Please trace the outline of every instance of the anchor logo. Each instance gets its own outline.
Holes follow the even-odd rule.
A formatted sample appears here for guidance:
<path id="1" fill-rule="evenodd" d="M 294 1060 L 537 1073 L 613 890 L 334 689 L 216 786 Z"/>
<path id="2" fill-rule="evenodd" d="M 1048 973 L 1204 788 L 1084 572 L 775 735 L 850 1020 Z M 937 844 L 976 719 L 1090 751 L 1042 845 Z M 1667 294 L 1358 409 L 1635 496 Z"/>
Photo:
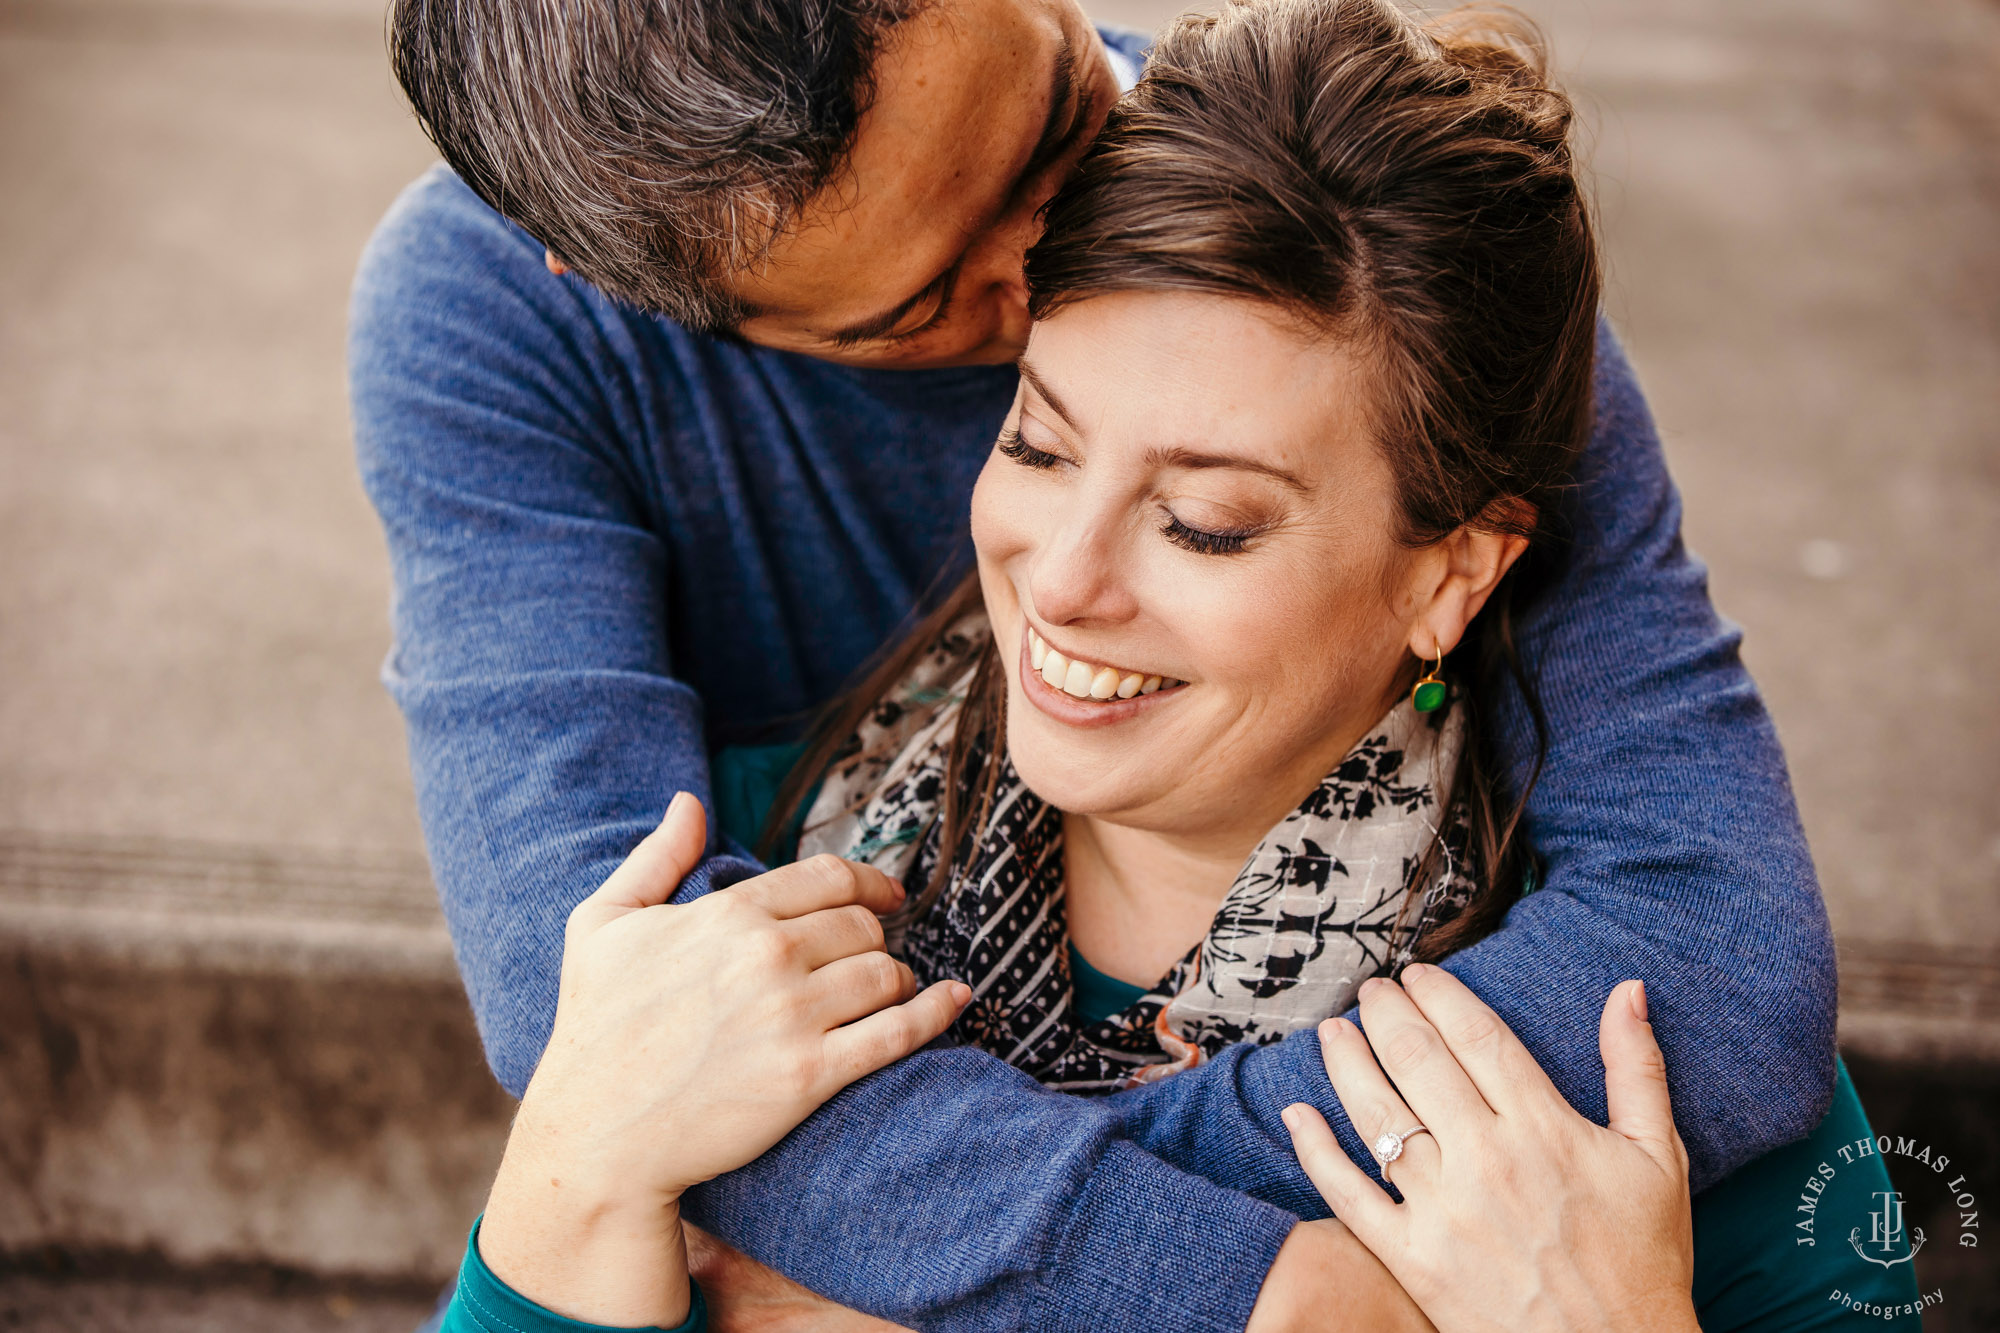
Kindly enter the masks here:
<path id="1" fill-rule="evenodd" d="M 1872 1196 L 1881 1201 L 1881 1207 L 1871 1212 L 1871 1234 L 1867 1246 L 1879 1249 L 1884 1256 L 1892 1253 L 1905 1238 L 1903 1222 L 1903 1195 L 1895 1191 L 1879 1191 Z M 1850 1232 L 1850 1243 L 1857 1255 L 1867 1262 L 1887 1268 L 1910 1262 L 1922 1247 L 1926 1239 L 1921 1227 L 1910 1230 L 1907 1252 L 1898 1258 L 1878 1257 L 1869 1253 L 1860 1238 L 1860 1229 L 1856 1227 Z"/>

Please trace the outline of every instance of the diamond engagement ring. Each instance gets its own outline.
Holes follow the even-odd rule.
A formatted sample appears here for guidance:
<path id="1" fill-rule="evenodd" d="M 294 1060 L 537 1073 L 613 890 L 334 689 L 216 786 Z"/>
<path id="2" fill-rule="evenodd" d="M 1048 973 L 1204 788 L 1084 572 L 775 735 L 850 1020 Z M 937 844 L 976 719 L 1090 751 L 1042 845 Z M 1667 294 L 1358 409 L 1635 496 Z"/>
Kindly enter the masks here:
<path id="1" fill-rule="evenodd" d="M 1403 1155 L 1405 1142 L 1416 1135 L 1430 1132 L 1425 1126 L 1419 1124 L 1399 1134 L 1386 1132 L 1373 1143 L 1373 1153 L 1381 1164 L 1383 1180 L 1388 1181 L 1390 1165 Z"/>

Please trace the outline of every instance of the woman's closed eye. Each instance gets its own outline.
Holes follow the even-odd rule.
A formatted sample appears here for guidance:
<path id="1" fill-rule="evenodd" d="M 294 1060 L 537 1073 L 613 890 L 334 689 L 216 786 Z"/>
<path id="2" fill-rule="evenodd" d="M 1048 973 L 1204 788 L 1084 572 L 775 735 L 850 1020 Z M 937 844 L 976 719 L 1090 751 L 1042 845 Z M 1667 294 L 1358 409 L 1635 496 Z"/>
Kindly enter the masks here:
<path id="1" fill-rule="evenodd" d="M 1188 525 L 1169 511 L 1160 528 L 1161 534 L 1175 544 L 1195 553 L 1210 555 L 1236 554 L 1245 550 L 1250 540 L 1263 530 L 1257 526 L 1216 531 L 1198 528 Z"/>
<path id="2" fill-rule="evenodd" d="M 1052 468 L 1063 460 L 1057 455 L 1038 448 L 1024 440 L 1017 429 L 1009 428 L 1002 431 L 998 439 L 997 448 L 1002 455 L 1024 466 L 1039 469 Z"/>

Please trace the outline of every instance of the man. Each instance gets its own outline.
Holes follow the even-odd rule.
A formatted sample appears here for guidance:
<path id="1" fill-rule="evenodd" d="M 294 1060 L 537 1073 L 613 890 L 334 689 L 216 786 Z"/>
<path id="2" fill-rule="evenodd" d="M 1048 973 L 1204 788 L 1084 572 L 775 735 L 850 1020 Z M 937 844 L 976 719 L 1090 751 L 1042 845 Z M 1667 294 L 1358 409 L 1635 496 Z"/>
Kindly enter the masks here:
<path id="1" fill-rule="evenodd" d="M 518 1094 L 547 1039 L 565 914 L 625 856 L 680 787 L 710 800 L 708 751 L 795 730 L 891 632 L 963 543 L 965 499 L 1007 402 L 1027 324 L 1020 269 L 1039 208 L 1086 149 L 1136 54 L 1133 42 L 1097 35 L 1068 0 L 691 0 L 401 0 L 391 21 L 399 77 L 457 175 L 426 176 L 385 220 L 357 279 L 352 356 L 358 449 L 396 563 L 396 646 L 384 673 L 406 716 L 428 844 L 469 990 L 495 1072 Z M 1500 1010 L 1575 1105 L 1603 1119 L 1595 1019 L 1605 991 L 1629 974 L 1648 979 L 1698 1186 L 1814 1124 L 1830 1089 L 1833 992 L 1827 929 L 1772 732 L 1678 535 L 1678 504 L 1623 356 L 1606 344 L 1597 437 L 1583 471 L 1579 539 L 1560 584 L 1523 629 L 1560 737 L 1528 811 L 1548 882 L 1450 966 Z M 1293 1159 L 1278 1112 L 1295 1099 L 1317 1103 L 1358 1161 L 1367 1153 L 1329 1092 L 1310 1031 L 1102 1102 L 1062 1098 L 976 1051 L 929 1051 L 853 1086 L 752 1167 L 712 1183 L 689 1212 L 756 1257 L 845 1304 L 924 1328 L 1376 1328 L 1410 1313 L 1333 1223 Z M 759 871 L 732 845 L 689 878 L 683 899 Z M 1533 754 L 1519 708 L 1505 727 L 1519 772 Z"/>

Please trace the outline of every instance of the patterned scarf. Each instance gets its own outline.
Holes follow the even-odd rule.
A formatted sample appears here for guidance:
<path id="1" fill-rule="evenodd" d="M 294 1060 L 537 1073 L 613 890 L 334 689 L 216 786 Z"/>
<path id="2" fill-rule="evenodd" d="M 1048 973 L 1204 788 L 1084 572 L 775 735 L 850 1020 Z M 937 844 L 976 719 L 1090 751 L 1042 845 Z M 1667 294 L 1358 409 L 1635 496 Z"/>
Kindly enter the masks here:
<path id="1" fill-rule="evenodd" d="M 1239 1042 L 1269 1043 L 1347 1009 L 1363 980 L 1399 970 L 1422 932 L 1458 913 L 1474 892 L 1463 809 L 1441 816 L 1462 745 L 1463 720 L 1452 707 L 1418 715 L 1406 699 L 1390 711 L 1250 854 L 1201 941 L 1142 997 L 1105 1021 L 1085 1024 L 1072 1011 L 1061 814 L 1027 789 L 1003 754 L 990 817 L 957 849 L 944 890 L 929 909 L 890 927 L 890 945 L 924 983 L 958 977 L 974 991 L 953 1035 L 992 1052 L 1053 1088 L 1105 1093 L 1167 1077 Z M 963 699 L 991 631 L 982 612 L 959 620 L 865 719 L 838 757 L 806 819 L 799 856 L 828 851 L 878 867 L 915 889 L 928 881 L 939 858 L 947 760 Z M 1439 868 L 1425 876 L 1426 853 L 1441 835 Z"/>

